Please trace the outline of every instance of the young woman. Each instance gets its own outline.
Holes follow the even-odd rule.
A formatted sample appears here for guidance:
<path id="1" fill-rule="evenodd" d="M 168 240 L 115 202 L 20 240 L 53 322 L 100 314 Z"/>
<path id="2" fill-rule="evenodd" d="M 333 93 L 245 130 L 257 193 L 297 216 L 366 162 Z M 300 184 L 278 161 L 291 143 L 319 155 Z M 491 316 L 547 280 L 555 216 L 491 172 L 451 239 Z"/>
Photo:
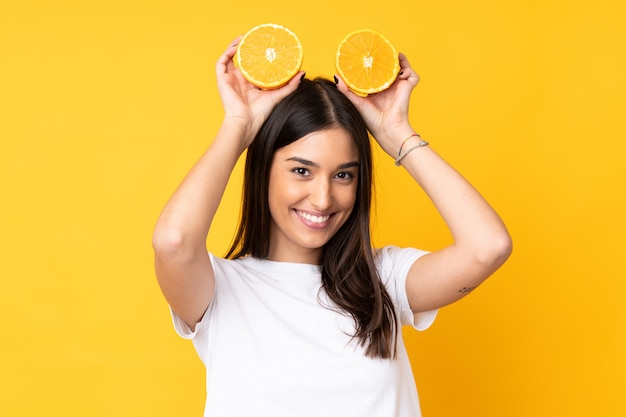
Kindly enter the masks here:
<path id="1" fill-rule="evenodd" d="M 205 416 L 360 416 L 392 417 L 420 415 L 418 398 L 400 327 L 408 324 L 422 331 L 431 325 L 437 309 L 461 298 L 492 274 L 509 257 L 512 242 L 500 218 L 476 190 L 416 135 L 408 119 L 409 96 L 420 79 L 401 54 L 399 79 L 386 91 L 364 98 L 350 92 L 343 81 L 307 80 L 301 72 L 280 90 L 262 91 L 248 83 L 232 64 L 237 40 L 221 56 L 217 65 L 218 86 L 225 112 L 223 123 L 210 147 L 192 169 L 166 205 L 158 221 L 153 238 L 157 278 L 172 311 L 175 327 L 181 336 L 191 339 L 207 371 Z M 386 153 L 409 172 L 430 198 L 451 230 L 455 243 L 431 254 L 412 248 L 387 247 L 372 250 L 369 232 L 372 164 L 368 130 Z M 225 259 L 206 252 L 206 238 L 235 162 L 247 148 L 242 217 L 235 240 Z"/>

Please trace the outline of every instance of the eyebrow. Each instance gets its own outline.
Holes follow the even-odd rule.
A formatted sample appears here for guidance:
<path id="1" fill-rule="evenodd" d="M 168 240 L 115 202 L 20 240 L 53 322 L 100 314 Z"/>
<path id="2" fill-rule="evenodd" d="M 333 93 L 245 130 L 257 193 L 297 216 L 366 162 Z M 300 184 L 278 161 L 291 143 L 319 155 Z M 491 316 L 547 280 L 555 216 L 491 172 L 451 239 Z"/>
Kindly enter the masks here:
<path id="1" fill-rule="evenodd" d="M 303 158 L 297 157 L 291 157 L 285 160 L 288 161 L 294 161 L 303 164 L 303 165 L 317 168 L 321 167 L 317 163 Z M 359 162 L 355 161 L 351 161 L 353 162 L 349 162 L 342 164 L 338 165 L 338 169 L 345 169 L 353 167 L 358 167 L 360 166 Z"/>

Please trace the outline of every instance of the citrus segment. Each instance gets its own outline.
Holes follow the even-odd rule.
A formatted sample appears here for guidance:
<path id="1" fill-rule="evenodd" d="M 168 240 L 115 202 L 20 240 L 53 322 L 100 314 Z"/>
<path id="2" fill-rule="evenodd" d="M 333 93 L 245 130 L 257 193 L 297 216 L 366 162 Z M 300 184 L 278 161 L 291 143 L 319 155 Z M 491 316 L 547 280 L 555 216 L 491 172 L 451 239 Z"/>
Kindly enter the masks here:
<path id="1" fill-rule="evenodd" d="M 366 95 L 376 93 L 387 89 L 395 80 L 400 70 L 399 61 L 399 55 L 396 49 L 390 41 L 378 32 L 370 29 L 363 29 L 349 33 L 341 42 L 336 53 L 336 69 L 349 88 L 354 92 L 360 95 Z"/>
<path id="2" fill-rule="evenodd" d="M 302 45 L 294 32 L 283 26 L 275 24 L 261 24 L 249 30 L 238 43 L 237 51 L 233 59 L 236 66 L 247 80 L 259 87 L 265 89 L 271 89 L 283 86 L 299 71 L 302 65 L 303 55 Z"/>

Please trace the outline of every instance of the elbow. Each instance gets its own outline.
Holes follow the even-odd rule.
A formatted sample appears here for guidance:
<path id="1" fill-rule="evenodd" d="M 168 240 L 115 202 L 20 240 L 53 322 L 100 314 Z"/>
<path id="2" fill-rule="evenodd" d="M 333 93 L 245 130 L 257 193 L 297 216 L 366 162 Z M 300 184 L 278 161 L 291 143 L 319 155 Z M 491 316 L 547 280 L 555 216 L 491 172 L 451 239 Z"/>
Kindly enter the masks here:
<path id="1" fill-rule="evenodd" d="M 504 230 L 497 233 L 495 233 L 489 236 L 481 247 L 480 253 L 478 255 L 480 263 L 488 267 L 494 271 L 504 264 L 511 254 L 512 253 L 513 245 L 511 237 L 507 231 Z"/>
<path id="2" fill-rule="evenodd" d="M 157 259 L 181 262 L 190 260 L 196 251 L 195 247 L 190 244 L 189 240 L 182 231 L 176 228 L 164 227 L 157 227 L 152 238 L 152 245 Z"/>
<path id="3" fill-rule="evenodd" d="M 160 228 L 158 226 L 152 237 L 152 244 L 153 248 L 156 253 L 176 253 L 181 251 L 184 241 L 183 234 L 176 230 Z"/>

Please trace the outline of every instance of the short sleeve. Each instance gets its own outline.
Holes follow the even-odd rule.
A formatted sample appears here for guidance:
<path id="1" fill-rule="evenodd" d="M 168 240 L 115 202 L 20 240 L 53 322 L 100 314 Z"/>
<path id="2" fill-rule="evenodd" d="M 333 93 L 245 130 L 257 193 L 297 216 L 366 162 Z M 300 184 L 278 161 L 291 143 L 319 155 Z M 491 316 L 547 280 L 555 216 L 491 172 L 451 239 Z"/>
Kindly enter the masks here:
<path id="1" fill-rule="evenodd" d="M 170 307 L 170 310 L 175 331 L 182 338 L 192 341 L 195 349 L 202 362 L 206 365 L 205 359 L 206 361 L 208 346 L 208 337 L 209 321 L 211 305 L 204 314 L 202 318 L 193 331 L 191 329 Z"/>
<path id="2" fill-rule="evenodd" d="M 208 314 L 204 314 L 200 322 L 195 326 L 195 330 L 192 331 L 191 329 L 170 307 L 170 311 L 174 327 L 177 334 L 184 339 L 191 340 L 195 339 L 198 334 L 201 333 L 208 323 Z"/>
<path id="3" fill-rule="evenodd" d="M 400 319 L 402 325 L 409 325 L 420 331 L 428 329 L 434 321 L 438 310 L 415 313 L 411 310 L 406 289 L 406 281 L 409 270 L 415 261 L 428 252 L 412 248 L 402 248 L 395 246 L 387 246 L 378 250 L 376 254 L 376 260 L 381 278 L 388 291 L 394 300 L 399 313 Z"/>

